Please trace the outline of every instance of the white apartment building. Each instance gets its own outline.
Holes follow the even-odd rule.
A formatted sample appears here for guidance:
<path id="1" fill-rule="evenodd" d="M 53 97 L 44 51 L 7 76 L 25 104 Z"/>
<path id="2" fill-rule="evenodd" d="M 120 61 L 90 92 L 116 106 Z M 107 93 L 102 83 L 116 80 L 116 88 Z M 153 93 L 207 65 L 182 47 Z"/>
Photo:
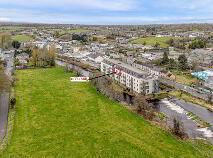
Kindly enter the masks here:
<path id="1" fill-rule="evenodd" d="M 107 74 L 111 73 L 115 71 L 119 73 L 117 73 L 109 76 L 124 85 L 135 92 L 139 93 L 150 94 L 159 92 L 159 84 L 158 77 L 156 76 L 151 75 L 144 71 L 140 70 L 125 63 L 121 62 L 117 60 L 111 59 L 104 59 L 101 63 L 101 72 Z"/>

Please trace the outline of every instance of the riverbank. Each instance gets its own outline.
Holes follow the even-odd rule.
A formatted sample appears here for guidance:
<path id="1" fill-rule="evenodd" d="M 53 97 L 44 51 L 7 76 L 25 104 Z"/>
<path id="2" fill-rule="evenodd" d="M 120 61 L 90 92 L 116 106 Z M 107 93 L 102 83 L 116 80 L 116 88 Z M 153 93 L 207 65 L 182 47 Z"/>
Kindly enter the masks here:
<path id="1" fill-rule="evenodd" d="M 23 157 L 93 157 L 142 157 L 146 158 L 153 157 L 157 158 L 170 157 L 193 157 L 200 158 L 207 157 L 211 158 L 213 155 L 213 147 L 201 141 L 182 141 L 174 137 L 167 132 L 160 129 L 136 114 L 130 112 L 120 104 L 112 100 L 108 99 L 98 92 L 87 83 L 80 83 L 70 82 L 68 79 L 74 75 L 70 73 L 64 73 L 64 68 L 49 68 L 51 69 L 17 70 L 18 83 L 16 89 L 17 102 L 16 107 L 16 115 L 14 123 L 13 136 L 9 141 L 7 148 L 0 154 L 0 157 Z"/>
<path id="2" fill-rule="evenodd" d="M 174 98 L 170 98 L 168 99 L 166 98 L 154 103 L 157 112 L 161 112 L 162 113 L 166 116 L 165 119 L 168 124 L 168 126 L 173 126 L 173 118 L 175 118 L 179 119 L 181 123 L 184 128 L 184 130 L 188 135 L 191 139 L 203 139 L 207 140 L 213 144 L 213 113 L 210 112 L 204 108 L 194 104 L 186 102 L 183 100 L 178 99 Z"/>
<path id="3" fill-rule="evenodd" d="M 199 106 L 204 107 L 208 109 L 208 110 L 213 112 L 213 103 L 208 102 L 202 99 L 195 97 L 194 97 L 188 93 L 180 90 L 175 90 L 171 91 L 168 93 L 169 95 L 174 97 L 179 98 L 187 102 L 190 102 L 194 104 L 201 105 Z"/>

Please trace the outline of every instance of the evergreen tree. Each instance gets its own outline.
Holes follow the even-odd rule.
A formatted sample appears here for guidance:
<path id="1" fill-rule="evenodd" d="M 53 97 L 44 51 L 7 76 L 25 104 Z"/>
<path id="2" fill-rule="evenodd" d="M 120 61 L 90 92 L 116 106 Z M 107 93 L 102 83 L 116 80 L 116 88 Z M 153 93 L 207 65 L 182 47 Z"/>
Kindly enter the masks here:
<path id="1" fill-rule="evenodd" d="M 170 63 L 169 62 L 168 53 L 166 52 L 164 52 L 163 57 L 161 63 L 163 65 Z"/>
<path id="2" fill-rule="evenodd" d="M 178 59 L 179 63 L 179 67 L 180 69 L 184 70 L 188 69 L 188 61 L 185 55 L 183 54 L 181 55 L 180 55 Z"/>
<path id="3" fill-rule="evenodd" d="M 12 44 L 13 48 L 18 49 L 20 48 L 21 44 L 19 41 L 13 41 Z"/>

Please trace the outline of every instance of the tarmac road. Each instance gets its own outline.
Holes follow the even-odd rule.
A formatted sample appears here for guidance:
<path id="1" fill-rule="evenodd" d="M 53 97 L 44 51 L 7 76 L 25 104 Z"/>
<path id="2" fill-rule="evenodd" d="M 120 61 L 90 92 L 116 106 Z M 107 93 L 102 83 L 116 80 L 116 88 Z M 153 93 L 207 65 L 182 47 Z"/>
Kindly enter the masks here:
<path id="1" fill-rule="evenodd" d="M 8 117 L 9 103 L 9 92 L 8 92 L 10 87 L 7 81 L 8 81 L 8 77 L 11 77 L 12 72 L 13 68 L 13 58 L 14 54 L 10 54 L 6 56 L 7 66 L 5 69 L 4 73 L 8 76 L 4 76 L 4 74 L 0 73 L 0 79 L 1 77 L 3 78 L 0 84 L 4 84 L 1 86 L 0 87 L 0 139 L 1 141 L 4 137 L 6 133 L 8 121 Z"/>
<path id="2" fill-rule="evenodd" d="M 7 129 L 8 113 L 8 103 L 9 93 L 1 92 L 0 93 L 0 139 L 1 141 L 4 137 Z"/>

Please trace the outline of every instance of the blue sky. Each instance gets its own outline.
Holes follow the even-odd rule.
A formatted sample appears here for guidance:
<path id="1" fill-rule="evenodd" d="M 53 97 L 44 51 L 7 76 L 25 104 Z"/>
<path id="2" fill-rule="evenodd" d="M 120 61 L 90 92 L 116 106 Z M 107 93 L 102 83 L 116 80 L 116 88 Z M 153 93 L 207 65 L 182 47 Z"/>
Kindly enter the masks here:
<path id="1" fill-rule="evenodd" d="M 213 5 L 212 0 L 0 0 L 0 21 L 32 22 L 45 23 L 61 23 L 84 24 L 156 24 L 160 23 L 164 24 L 173 23 L 213 23 Z"/>

